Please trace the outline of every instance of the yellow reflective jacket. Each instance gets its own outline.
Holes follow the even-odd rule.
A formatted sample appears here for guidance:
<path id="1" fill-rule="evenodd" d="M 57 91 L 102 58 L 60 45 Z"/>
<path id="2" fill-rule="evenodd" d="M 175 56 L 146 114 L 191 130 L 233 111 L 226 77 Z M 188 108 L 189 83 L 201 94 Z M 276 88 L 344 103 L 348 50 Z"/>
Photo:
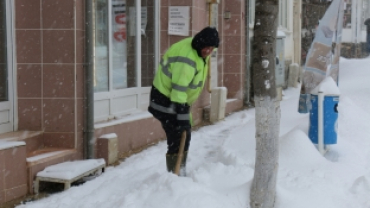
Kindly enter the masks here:
<path id="1" fill-rule="evenodd" d="M 191 36 L 176 43 L 171 46 L 161 59 L 159 67 L 154 79 L 153 84 L 162 94 L 169 98 L 172 102 L 181 103 L 193 104 L 199 96 L 204 86 L 207 77 L 208 69 L 208 65 L 207 65 L 209 57 L 204 59 L 198 55 L 196 50 L 192 48 L 191 44 L 192 40 Z"/>

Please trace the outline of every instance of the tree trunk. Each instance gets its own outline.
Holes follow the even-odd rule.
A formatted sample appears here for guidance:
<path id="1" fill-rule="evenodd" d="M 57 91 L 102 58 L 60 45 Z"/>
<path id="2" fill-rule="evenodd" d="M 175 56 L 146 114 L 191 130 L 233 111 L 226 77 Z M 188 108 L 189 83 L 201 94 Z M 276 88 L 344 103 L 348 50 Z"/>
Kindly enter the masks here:
<path id="1" fill-rule="evenodd" d="M 254 178 L 252 184 L 250 195 L 250 204 L 252 208 L 270 208 L 274 207 L 275 197 L 276 182 L 278 167 L 278 143 L 280 123 L 280 101 L 277 97 L 277 94 L 275 82 L 276 40 L 278 17 L 279 0 L 258 0 L 256 3 L 253 48 L 253 57 L 252 62 L 253 66 L 254 92 L 254 97 L 256 113 L 256 156 Z"/>

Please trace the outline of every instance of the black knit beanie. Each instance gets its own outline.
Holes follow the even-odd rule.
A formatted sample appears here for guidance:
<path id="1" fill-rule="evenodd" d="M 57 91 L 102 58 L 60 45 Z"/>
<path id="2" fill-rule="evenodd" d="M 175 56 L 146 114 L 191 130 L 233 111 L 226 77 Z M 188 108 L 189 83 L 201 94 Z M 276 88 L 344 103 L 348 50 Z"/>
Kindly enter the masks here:
<path id="1" fill-rule="evenodd" d="M 216 49 L 219 45 L 219 41 L 218 32 L 215 28 L 211 27 L 206 27 L 198 33 L 195 36 L 192 41 L 192 46 L 196 51 L 197 49 L 198 54 L 200 54 L 200 52 L 203 48 L 208 47 L 216 47 Z"/>

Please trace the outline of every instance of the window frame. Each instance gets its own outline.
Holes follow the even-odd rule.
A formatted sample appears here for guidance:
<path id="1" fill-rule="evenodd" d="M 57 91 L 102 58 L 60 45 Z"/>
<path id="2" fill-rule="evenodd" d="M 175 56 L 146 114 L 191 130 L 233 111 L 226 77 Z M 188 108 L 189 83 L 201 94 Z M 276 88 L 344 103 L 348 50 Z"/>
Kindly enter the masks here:
<path id="1" fill-rule="evenodd" d="M 362 0 L 362 4 L 361 19 L 361 29 L 362 31 L 366 31 L 366 29 L 367 29 L 365 24 L 363 24 L 367 18 L 370 18 L 370 1 L 368 0 L 364 0 L 363 2 Z"/>
<path id="2" fill-rule="evenodd" d="M 14 2 L 11 0 L 5 0 L 5 6 L 6 30 L 7 48 L 6 52 L 7 56 L 6 60 L 7 62 L 8 94 L 8 100 L 6 101 L 0 102 L 0 112 L 4 112 L 8 111 L 8 122 L 0 124 L 0 133 L 10 132 L 16 130 L 18 127 L 18 112 L 16 106 L 17 106 L 16 97 L 17 97 L 15 93 L 13 93 L 17 91 L 14 83 L 16 83 L 16 70 L 14 70 L 15 62 L 15 57 L 16 51 L 14 50 L 15 46 L 14 42 L 15 38 L 14 33 L 15 35 L 15 31 Z"/>
<path id="3" fill-rule="evenodd" d="M 249 28 L 252 29 L 254 28 L 255 14 L 255 0 L 249 0 Z"/>
<path id="4" fill-rule="evenodd" d="M 292 7 L 291 2 L 290 0 L 279 0 L 279 6 L 278 23 L 278 27 L 280 30 L 289 31 L 290 31 L 291 28 L 290 23 L 290 18 L 288 17 L 292 16 L 293 13 L 289 9 L 289 7 Z M 256 0 L 249 0 L 249 28 L 252 29 L 254 28 L 255 14 L 255 4 Z M 282 24 L 282 22 L 284 18 L 284 22 Z"/>
<path id="5" fill-rule="evenodd" d="M 112 119 L 118 119 L 133 114 L 146 111 L 149 104 L 149 100 L 150 86 L 142 86 L 141 79 L 141 35 L 135 35 L 135 58 L 136 86 L 122 89 L 114 89 L 112 75 L 113 70 L 112 66 L 113 62 L 111 54 L 112 54 L 113 35 L 112 32 L 112 20 L 111 16 L 108 16 L 108 87 L 108 91 L 102 92 L 94 92 L 94 123 L 108 121 Z M 160 0 L 154 0 L 153 10 L 155 20 L 154 23 L 154 67 L 156 72 L 159 61 L 159 34 L 160 30 L 158 21 L 160 20 L 159 16 Z M 141 15 L 136 15 L 135 19 L 136 25 L 136 29 L 135 27 L 136 34 L 141 34 Z M 141 0 L 135 0 L 135 8 L 136 14 L 141 14 Z M 108 0 L 108 15 L 112 14 L 112 0 Z M 95 8 L 93 12 L 96 12 Z M 95 68 L 95 61 L 94 66 Z"/>
<path id="6" fill-rule="evenodd" d="M 278 22 L 278 26 L 280 29 L 287 30 L 289 31 L 290 27 L 289 26 L 289 16 L 288 12 L 290 13 L 289 7 L 290 1 L 286 0 L 279 0 L 279 7 Z"/>

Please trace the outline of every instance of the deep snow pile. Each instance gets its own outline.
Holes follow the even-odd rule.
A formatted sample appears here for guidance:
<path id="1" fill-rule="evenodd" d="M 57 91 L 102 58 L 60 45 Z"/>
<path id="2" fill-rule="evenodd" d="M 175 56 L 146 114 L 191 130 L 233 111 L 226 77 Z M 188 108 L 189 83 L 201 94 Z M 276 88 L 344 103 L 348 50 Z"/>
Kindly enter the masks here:
<path id="1" fill-rule="evenodd" d="M 18 206 L 18 208 L 90 207 L 109 208 L 115 207 L 130 208 L 240 208 L 249 207 L 249 191 L 254 172 L 255 152 L 255 121 L 254 108 L 233 114 L 215 125 L 204 127 L 193 133 L 188 162 L 187 171 L 188 177 L 179 177 L 166 172 L 165 163 L 166 144 L 163 142 L 129 158 L 114 168 L 108 168 L 106 172 L 99 177 L 84 184 L 41 200 Z M 284 91 L 284 96 L 281 104 L 280 153 L 276 203 L 274 208 L 346 208 L 350 207 L 363 208 L 370 208 L 370 111 L 369 107 L 370 97 L 370 58 L 360 60 L 353 60 L 341 59 L 339 88 L 341 93 L 339 106 L 338 131 L 338 144 L 330 146 L 330 151 L 323 158 L 307 136 L 308 124 L 308 116 L 297 113 L 299 89 L 291 88 Z"/>

